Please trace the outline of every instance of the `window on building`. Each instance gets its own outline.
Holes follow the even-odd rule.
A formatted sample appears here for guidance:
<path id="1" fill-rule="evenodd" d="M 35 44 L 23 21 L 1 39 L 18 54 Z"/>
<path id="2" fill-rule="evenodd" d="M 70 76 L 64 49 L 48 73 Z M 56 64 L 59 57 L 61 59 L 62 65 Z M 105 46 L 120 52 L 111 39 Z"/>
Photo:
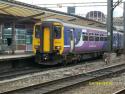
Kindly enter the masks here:
<path id="1" fill-rule="evenodd" d="M 21 44 L 21 45 L 25 45 L 26 43 L 26 36 L 25 38 L 26 34 L 26 29 L 18 28 L 16 28 L 16 45 Z M 3 44 L 7 44 L 7 40 L 8 38 L 12 38 L 12 29 L 10 28 L 4 28 L 3 37 Z"/>
<path id="2" fill-rule="evenodd" d="M 15 44 L 21 45 L 25 45 L 26 43 L 26 29 L 17 28 L 16 31 L 16 41 L 17 43 Z"/>
<path id="3" fill-rule="evenodd" d="M 32 44 L 32 35 L 27 35 L 26 38 L 26 44 Z"/>
<path id="4" fill-rule="evenodd" d="M 20 40 L 18 39 L 16 44 L 21 45 L 25 45 L 26 44 L 26 40 Z"/>
<path id="5" fill-rule="evenodd" d="M 17 39 L 25 39 L 25 35 L 19 35 L 15 37 L 19 38 Z"/>
<path id="6" fill-rule="evenodd" d="M 8 38 L 12 38 L 12 28 L 7 28 L 9 27 L 5 28 L 4 27 L 4 31 L 2 36 L 3 38 L 3 44 L 7 44 L 7 40 Z"/>

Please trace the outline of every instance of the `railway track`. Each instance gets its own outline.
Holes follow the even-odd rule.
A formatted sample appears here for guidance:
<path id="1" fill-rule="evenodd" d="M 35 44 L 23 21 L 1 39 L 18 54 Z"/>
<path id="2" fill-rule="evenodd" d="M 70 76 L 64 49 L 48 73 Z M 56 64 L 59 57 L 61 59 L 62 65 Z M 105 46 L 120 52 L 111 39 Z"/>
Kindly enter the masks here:
<path id="1" fill-rule="evenodd" d="M 7 93 L 10 94 L 19 94 L 17 93 L 26 94 L 44 94 L 58 92 L 74 86 L 76 86 L 82 83 L 83 84 L 84 84 L 88 83 L 92 81 L 96 81 L 102 79 L 104 79 L 106 77 L 110 77 L 111 75 L 121 73 L 125 71 L 125 64 L 120 64 L 120 65 L 109 67 L 94 71 L 82 74 L 77 75 L 64 78 L 48 82 L 41 84 L 28 87 L 24 88 L 11 91 L 5 92 L 5 94 Z M 117 93 L 120 94 L 122 93 Z"/>
<path id="2" fill-rule="evenodd" d="M 61 65 L 49 66 L 45 66 L 39 65 L 32 63 L 27 64 L 24 66 L 22 66 L 18 68 L 19 67 L 15 68 L 17 67 L 9 69 L 8 69 L 5 71 L 0 71 L 0 81 L 4 80 L 9 79 L 20 76 L 34 73 L 41 72 L 49 70 L 52 70 L 62 68 L 71 67 L 77 65 L 83 64 L 84 61 L 86 61 L 88 63 L 92 63 L 94 61 L 100 61 L 100 58 L 95 58 L 97 59 L 93 58 L 92 59 L 84 60 L 80 62 L 78 63 L 72 63 L 65 65 L 67 66 Z M 26 63 L 30 62 L 32 62 L 28 60 Z M 18 59 L 17 61 L 19 62 Z M 84 64 L 86 64 L 85 62 Z"/>
<path id="3" fill-rule="evenodd" d="M 23 68 L 30 66 L 34 66 L 33 65 L 32 61 L 33 63 L 33 58 L 31 57 L 27 57 L 25 58 L 26 57 L 22 58 L 12 59 L 8 60 L 10 59 L 2 60 L 0 62 L 0 74 L 7 72 L 14 71 L 14 70 L 18 70 L 19 68 L 19 71 L 22 67 Z"/>
<path id="4" fill-rule="evenodd" d="M 30 67 L 26 67 L 24 68 L 16 69 L 9 71 L 0 73 L 0 81 L 13 78 L 19 76 L 33 73 L 42 71 L 42 69 Z"/>
<path id="5" fill-rule="evenodd" d="M 125 88 L 124 88 L 120 90 L 115 92 L 115 93 L 112 94 L 125 94 Z"/>
<path id="6" fill-rule="evenodd" d="M 22 59 L 18 59 L 10 60 L 8 61 L 7 59 L 7 61 L 2 63 L 2 61 L 0 61 L 1 64 L 0 69 L 1 67 L 0 72 L 0 81 L 13 78 L 19 76 L 32 73 L 42 71 L 42 69 L 38 67 L 36 67 L 38 66 L 32 63 L 30 62 L 32 62 L 32 58 L 28 58 L 24 59 L 26 58 L 20 58 Z M 4 67 L 3 69 L 1 68 Z"/>

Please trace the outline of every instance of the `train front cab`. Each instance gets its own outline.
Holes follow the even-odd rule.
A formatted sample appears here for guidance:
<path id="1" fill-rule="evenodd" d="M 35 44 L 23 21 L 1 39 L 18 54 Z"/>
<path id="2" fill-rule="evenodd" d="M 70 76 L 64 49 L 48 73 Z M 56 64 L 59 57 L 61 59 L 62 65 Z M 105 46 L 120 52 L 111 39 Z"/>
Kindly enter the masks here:
<path id="1" fill-rule="evenodd" d="M 64 47 L 63 49 L 64 45 L 64 38 L 63 29 L 63 25 L 59 23 L 55 22 L 43 22 L 40 26 L 39 24 L 40 29 L 39 36 L 39 45 L 38 45 L 39 47 L 34 48 L 36 52 L 36 58 L 37 62 L 41 64 L 41 63 L 46 65 L 47 62 L 48 64 L 48 62 L 53 60 L 54 62 L 55 60 L 57 57 L 57 56 L 61 56 L 62 52 L 63 54 Z M 38 26 L 34 27 L 37 28 L 38 28 Z M 37 30 L 36 28 L 35 30 Z"/>

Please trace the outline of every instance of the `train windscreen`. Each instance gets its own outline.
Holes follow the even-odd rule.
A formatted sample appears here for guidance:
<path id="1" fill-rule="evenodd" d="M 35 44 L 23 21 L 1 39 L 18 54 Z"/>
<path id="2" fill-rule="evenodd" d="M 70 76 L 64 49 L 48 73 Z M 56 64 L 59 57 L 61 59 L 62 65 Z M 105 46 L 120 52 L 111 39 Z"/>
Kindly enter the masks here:
<path id="1" fill-rule="evenodd" d="M 53 30 L 54 32 L 54 38 L 57 39 L 61 38 L 61 26 L 54 26 Z"/>

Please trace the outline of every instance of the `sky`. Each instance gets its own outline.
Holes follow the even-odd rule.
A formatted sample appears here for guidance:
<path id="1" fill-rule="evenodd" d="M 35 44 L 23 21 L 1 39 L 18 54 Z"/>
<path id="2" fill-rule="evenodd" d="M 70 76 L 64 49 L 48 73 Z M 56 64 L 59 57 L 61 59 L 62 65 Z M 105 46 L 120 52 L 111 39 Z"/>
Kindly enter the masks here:
<path id="1" fill-rule="evenodd" d="M 42 4 L 53 4 L 68 3 L 78 3 L 93 2 L 107 2 L 107 0 L 16 0 L 19 1 L 35 5 L 43 7 L 49 7 L 51 9 L 64 12 L 67 12 L 67 8 L 65 7 L 60 8 L 56 6 L 57 7 L 52 8 L 52 7 L 48 5 L 44 6 L 46 5 L 39 5 Z M 99 11 L 100 11 L 104 13 L 106 16 L 107 14 L 107 7 L 105 6 L 93 6 L 91 7 L 76 7 L 76 14 L 79 15 L 84 16 L 88 13 L 86 12 L 92 11 L 96 11 L 94 10 Z M 114 17 L 118 17 L 123 16 L 123 4 L 120 4 L 119 6 L 115 8 L 114 12 L 113 16 L 114 14 Z M 71 5 L 73 6 L 74 5 L 75 7 L 76 4 Z M 118 0 L 113 0 L 115 2 Z M 65 5 L 68 6 L 72 6 L 70 5 Z M 86 5 L 81 5 L 84 6 Z M 125 0 L 122 0 L 124 1 L 125 1 Z M 79 6 L 78 4 L 77 6 Z"/>

